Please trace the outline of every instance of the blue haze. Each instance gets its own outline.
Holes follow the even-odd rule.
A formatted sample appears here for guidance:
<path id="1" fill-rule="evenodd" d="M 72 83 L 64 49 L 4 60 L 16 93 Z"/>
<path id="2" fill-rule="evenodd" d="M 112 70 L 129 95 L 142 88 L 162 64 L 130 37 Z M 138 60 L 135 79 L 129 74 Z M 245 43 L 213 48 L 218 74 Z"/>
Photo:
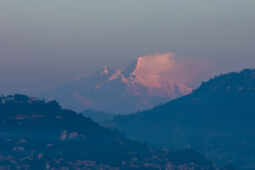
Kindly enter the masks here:
<path id="1" fill-rule="evenodd" d="M 75 77 L 84 74 L 94 72 L 106 64 L 116 68 L 124 67 L 140 56 L 158 52 L 175 52 L 179 56 L 184 56 L 188 57 L 195 56 L 199 58 L 208 60 L 215 64 L 215 73 L 240 70 L 245 67 L 255 67 L 255 36 L 254 32 L 255 28 L 255 0 L 218 0 L 214 1 L 194 0 L 181 1 L 177 0 L 110 0 L 106 1 L 82 0 L 0 0 L 0 82 L 1 86 L 0 93 L 11 93 L 20 92 L 32 94 L 37 94 Z"/>

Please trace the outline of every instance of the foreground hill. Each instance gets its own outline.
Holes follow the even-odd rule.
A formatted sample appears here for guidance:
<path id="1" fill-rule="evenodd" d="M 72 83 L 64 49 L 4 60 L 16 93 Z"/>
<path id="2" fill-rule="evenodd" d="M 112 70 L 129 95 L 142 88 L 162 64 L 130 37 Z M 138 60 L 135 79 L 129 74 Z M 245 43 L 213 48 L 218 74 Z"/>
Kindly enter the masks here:
<path id="1" fill-rule="evenodd" d="M 217 166 L 206 160 L 199 154 L 191 150 L 176 151 L 164 149 L 165 150 L 157 150 L 150 148 L 143 144 L 131 141 L 127 139 L 122 135 L 118 133 L 102 127 L 90 119 L 84 117 L 72 111 L 61 109 L 58 103 L 54 101 L 47 103 L 36 98 L 29 97 L 22 95 L 16 95 L 12 96 L 0 97 L 0 169 L 68 169 L 77 169 L 81 168 L 88 169 L 152 169 L 179 168 L 212 169 L 217 169 Z"/>
<path id="2" fill-rule="evenodd" d="M 255 169 L 255 80 L 255 70 L 250 70 L 246 69 L 239 73 L 231 73 L 218 76 L 205 83 L 188 95 L 170 102 L 151 110 L 127 116 L 119 116 L 107 125 L 126 133 L 129 137 L 156 145 L 176 147 L 180 148 L 187 147 L 191 147 L 204 153 L 209 158 L 221 164 L 232 163 L 246 169 Z"/>

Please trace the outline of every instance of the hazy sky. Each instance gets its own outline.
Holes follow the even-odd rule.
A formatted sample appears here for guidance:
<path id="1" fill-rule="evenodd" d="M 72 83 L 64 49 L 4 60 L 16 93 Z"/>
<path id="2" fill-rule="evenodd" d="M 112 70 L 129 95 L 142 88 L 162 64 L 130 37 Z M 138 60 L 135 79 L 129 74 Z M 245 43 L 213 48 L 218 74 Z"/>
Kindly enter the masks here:
<path id="1" fill-rule="evenodd" d="M 77 76 L 93 72 L 107 64 L 115 68 L 121 68 L 126 66 L 138 57 L 155 53 L 175 52 L 177 56 L 194 57 L 212 62 L 215 66 L 215 72 L 222 72 L 235 71 L 245 67 L 255 67 L 255 0 L 106 0 L 0 0 L 0 93 L 12 93 L 19 92 L 35 94 L 54 87 Z"/>

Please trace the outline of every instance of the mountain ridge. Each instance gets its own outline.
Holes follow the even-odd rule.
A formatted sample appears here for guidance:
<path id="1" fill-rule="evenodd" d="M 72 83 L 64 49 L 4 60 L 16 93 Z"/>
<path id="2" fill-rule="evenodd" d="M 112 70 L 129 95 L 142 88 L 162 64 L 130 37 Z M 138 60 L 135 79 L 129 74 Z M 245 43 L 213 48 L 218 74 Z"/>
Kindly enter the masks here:
<path id="1" fill-rule="evenodd" d="M 48 100 L 57 99 L 63 106 L 80 112 L 89 109 L 120 114 L 124 114 L 149 109 L 161 103 L 174 99 L 191 92 L 191 88 L 183 82 L 175 78 L 176 80 L 172 79 L 166 75 L 172 67 L 171 58 L 173 54 L 167 54 L 163 55 L 159 55 L 155 57 L 148 56 L 144 57 L 140 57 L 123 70 L 113 70 L 107 66 L 95 73 L 84 77 L 77 77 L 72 81 L 57 87 L 53 90 L 42 96 Z M 163 63 L 168 63 L 162 68 L 158 67 Z M 155 63 L 156 59 L 160 59 L 160 63 Z"/>

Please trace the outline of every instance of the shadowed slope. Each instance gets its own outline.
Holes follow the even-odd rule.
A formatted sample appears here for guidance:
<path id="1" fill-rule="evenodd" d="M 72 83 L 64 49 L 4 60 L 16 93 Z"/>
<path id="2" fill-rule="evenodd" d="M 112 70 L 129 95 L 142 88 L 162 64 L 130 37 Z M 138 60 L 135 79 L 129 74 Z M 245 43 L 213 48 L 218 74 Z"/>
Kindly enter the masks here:
<path id="1" fill-rule="evenodd" d="M 148 111 L 142 112 L 136 114 L 116 117 L 110 125 L 126 133 L 130 137 L 134 139 L 145 141 L 151 144 L 157 145 L 183 148 L 188 146 L 203 152 L 208 157 L 222 164 L 229 163 L 233 163 L 242 167 L 249 168 L 255 168 L 255 134 L 255 127 L 254 123 L 255 119 L 255 70 L 247 70 L 237 73 L 231 73 L 222 75 L 214 78 L 207 82 L 202 84 L 199 88 L 188 95 L 180 98 Z"/>

